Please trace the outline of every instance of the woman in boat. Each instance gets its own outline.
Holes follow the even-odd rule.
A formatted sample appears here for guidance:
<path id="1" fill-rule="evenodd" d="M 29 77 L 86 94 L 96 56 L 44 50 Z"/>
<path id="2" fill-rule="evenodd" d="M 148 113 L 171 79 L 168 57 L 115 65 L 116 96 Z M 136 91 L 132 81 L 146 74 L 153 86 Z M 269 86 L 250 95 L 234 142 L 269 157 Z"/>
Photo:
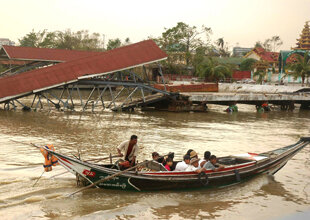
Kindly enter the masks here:
<path id="1" fill-rule="evenodd" d="M 173 164 L 173 159 L 169 157 L 166 159 L 166 163 L 165 168 L 169 171 L 171 171 L 171 168 Z"/>

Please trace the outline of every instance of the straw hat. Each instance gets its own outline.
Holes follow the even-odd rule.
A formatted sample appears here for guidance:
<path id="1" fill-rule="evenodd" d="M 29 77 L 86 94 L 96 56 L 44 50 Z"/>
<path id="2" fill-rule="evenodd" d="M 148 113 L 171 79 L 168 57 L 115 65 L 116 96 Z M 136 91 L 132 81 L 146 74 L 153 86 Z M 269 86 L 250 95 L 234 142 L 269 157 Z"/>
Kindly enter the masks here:
<path id="1" fill-rule="evenodd" d="M 194 163 L 199 161 L 199 159 L 197 158 L 192 158 L 190 161 L 191 166 L 193 163 L 194 165 Z"/>
<path id="2" fill-rule="evenodd" d="M 191 158 L 192 158 L 198 155 L 197 154 L 194 150 L 192 152 L 191 150 L 190 157 Z"/>

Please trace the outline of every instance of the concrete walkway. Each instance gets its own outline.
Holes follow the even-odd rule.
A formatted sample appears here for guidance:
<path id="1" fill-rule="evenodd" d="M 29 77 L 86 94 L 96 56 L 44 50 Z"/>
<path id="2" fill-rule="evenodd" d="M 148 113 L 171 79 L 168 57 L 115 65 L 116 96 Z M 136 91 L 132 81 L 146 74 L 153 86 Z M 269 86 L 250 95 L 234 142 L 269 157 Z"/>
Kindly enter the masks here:
<path id="1" fill-rule="evenodd" d="M 229 83 L 219 83 L 219 92 L 224 93 L 234 92 L 235 93 L 285 93 L 291 93 L 297 91 L 301 89 L 308 88 L 310 89 L 310 87 L 305 87 L 307 86 L 302 87 L 300 84 L 282 85 L 265 85 L 249 84 Z"/>

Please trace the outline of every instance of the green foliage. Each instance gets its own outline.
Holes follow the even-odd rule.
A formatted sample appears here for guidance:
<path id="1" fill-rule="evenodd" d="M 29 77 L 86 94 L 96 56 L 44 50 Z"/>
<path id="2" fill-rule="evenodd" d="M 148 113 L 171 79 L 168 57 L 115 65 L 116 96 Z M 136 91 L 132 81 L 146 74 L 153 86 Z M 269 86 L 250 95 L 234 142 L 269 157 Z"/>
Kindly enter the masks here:
<path id="1" fill-rule="evenodd" d="M 108 42 L 107 46 L 107 50 L 108 50 L 114 49 L 120 47 L 122 44 L 120 39 L 118 38 L 114 39 L 110 39 Z"/>
<path id="2" fill-rule="evenodd" d="M 243 71 L 252 71 L 254 68 L 254 64 L 258 61 L 252 58 L 248 58 L 246 59 L 245 60 L 241 62 L 240 66 L 240 70 Z"/>
<path id="3" fill-rule="evenodd" d="M 177 65 L 169 63 L 168 62 L 165 66 L 165 72 L 169 74 L 174 74 L 187 75 L 188 73 L 187 69 L 183 67 L 185 66 L 181 65 Z"/>
<path id="4" fill-rule="evenodd" d="M 196 50 L 196 52 L 193 59 L 193 66 L 195 69 L 195 71 L 202 62 L 203 64 L 204 58 L 205 60 L 205 55 L 206 47 L 198 47 Z"/>
<path id="5" fill-rule="evenodd" d="M 33 29 L 32 32 L 29 33 L 21 39 L 19 39 L 20 46 L 31 47 L 35 47 L 54 48 L 55 46 L 56 34 L 52 32 L 47 32 L 47 30 L 40 31 L 36 33 L 35 33 Z"/>
<path id="6" fill-rule="evenodd" d="M 299 55 L 297 58 L 297 62 L 292 64 L 287 68 L 294 72 L 292 74 L 295 78 L 300 77 L 302 78 L 302 84 L 304 84 L 305 78 L 310 76 L 310 60 L 309 51 L 307 54 L 306 52 L 304 56 Z"/>
<path id="7" fill-rule="evenodd" d="M 254 48 L 263 48 L 263 43 L 261 41 L 257 41 L 254 46 Z"/>
<path id="8" fill-rule="evenodd" d="M 266 71 L 262 70 L 256 70 L 258 71 L 254 72 L 253 76 L 256 77 L 258 77 L 256 81 L 261 84 L 262 84 L 262 83 L 264 80 L 267 74 Z"/>
<path id="9" fill-rule="evenodd" d="M 224 38 L 220 38 L 216 41 L 216 45 L 218 46 L 217 50 L 219 51 L 219 55 L 222 57 L 228 57 L 230 56 L 230 52 L 228 50 L 227 41 L 225 44 Z"/>
<path id="10" fill-rule="evenodd" d="M 208 59 L 200 64 L 196 69 L 197 73 L 200 77 L 204 77 L 211 81 L 218 81 L 232 76 L 232 71 L 229 67 L 229 66 L 218 64 L 212 57 L 208 57 Z"/>
<path id="11" fill-rule="evenodd" d="M 103 42 L 99 33 L 95 33 L 89 34 L 88 30 L 84 30 L 73 32 L 69 29 L 68 30 L 62 31 L 49 32 L 45 30 L 37 32 L 37 33 L 33 30 L 25 36 L 19 39 L 20 46 L 33 47 L 48 48 L 52 48 L 78 50 L 102 50 Z"/>
<path id="12" fill-rule="evenodd" d="M 114 39 L 110 39 L 108 42 L 107 46 L 107 50 L 109 50 L 114 49 L 119 47 L 124 46 L 131 44 L 130 39 L 127 37 L 123 43 L 121 41 L 119 38 Z"/>
<path id="13" fill-rule="evenodd" d="M 210 42 L 209 35 L 212 33 L 211 28 L 209 28 L 202 26 L 201 30 L 198 30 L 196 26 L 190 26 L 182 22 L 178 22 L 176 26 L 168 29 L 165 28 L 165 32 L 163 32 L 160 38 L 156 39 L 156 43 L 169 54 L 170 53 L 181 52 L 185 54 L 186 65 L 188 66 L 192 60 L 192 55 L 195 50 L 199 47 L 206 46 Z M 207 39 L 205 42 L 200 37 L 203 33 Z M 175 60 L 170 60 L 171 64 Z"/>
<path id="14" fill-rule="evenodd" d="M 283 42 L 279 36 L 272 36 L 272 37 L 267 39 L 262 43 L 261 41 L 257 41 L 254 46 L 256 49 L 256 47 L 263 48 L 267 51 L 271 51 L 275 52 L 283 43 Z"/>
<path id="15" fill-rule="evenodd" d="M 83 30 L 75 32 L 75 33 L 68 29 L 69 30 L 67 30 L 63 32 L 60 31 L 56 32 L 56 39 L 57 37 L 56 44 L 56 48 L 64 49 L 79 50 L 97 50 L 102 49 L 103 42 L 100 38 L 100 34 L 98 33 L 94 33 L 90 35 L 88 31 L 87 30 Z"/>

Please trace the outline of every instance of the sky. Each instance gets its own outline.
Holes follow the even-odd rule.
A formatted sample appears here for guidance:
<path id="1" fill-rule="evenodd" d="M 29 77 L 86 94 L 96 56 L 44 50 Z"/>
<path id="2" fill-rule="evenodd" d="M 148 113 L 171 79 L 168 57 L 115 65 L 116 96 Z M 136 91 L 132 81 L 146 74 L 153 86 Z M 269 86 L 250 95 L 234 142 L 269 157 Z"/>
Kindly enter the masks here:
<path id="1" fill-rule="evenodd" d="M 0 38 L 8 38 L 18 44 L 18 40 L 33 30 L 37 32 L 45 29 L 51 31 L 71 29 L 72 31 L 87 30 L 91 33 L 96 32 L 103 35 L 106 43 L 110 39 L 120 38 L 122 40 L 129 37 L 132 43 L 144 40 L 150 36 L 158 38 L 165 29 L 176 26 L 177 22 L 182 22 L 199 28 L 203 25 L 212 29 L 211 39 L 214 41 L 222 36 L 231 48 L 235 46 L 246 47 L 252 47 L 258 41 L 262 41 L 273 36 L 278 35 L 283 40 L 283 44 L 279 49 L 285 50 L 295 46 L 306 21 L 310 21 L 310 0 L 193 0 L 158 0 L 154 1 L 146 0 L 86 0 L 0 0 Z"/>

